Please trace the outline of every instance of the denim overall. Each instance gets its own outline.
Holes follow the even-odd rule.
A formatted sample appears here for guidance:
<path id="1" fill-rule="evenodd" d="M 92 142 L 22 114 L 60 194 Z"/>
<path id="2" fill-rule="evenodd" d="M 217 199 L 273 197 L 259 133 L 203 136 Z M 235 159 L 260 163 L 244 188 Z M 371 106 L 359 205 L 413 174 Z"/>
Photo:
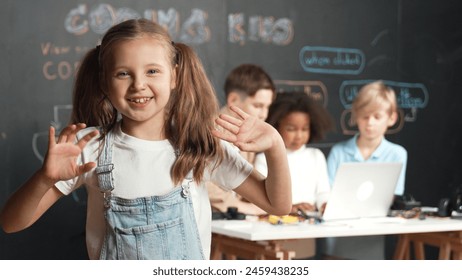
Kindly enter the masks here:
<path id="1" fill-rule="evenodd" d="M 192 181 L 190 173 L 180 186 L 176 186 L 172 191 L 165 195 L 128 199 L 112 196 L 110 192 L 114 189 L 113 174 L 114 165 L 112 161 L 113 134 L 111 130 L 106 136 L 103 150 L 98 161 L 98 166 L 96 170 L 100 189 L 104 197 L 106 232 L 99 259 L 133 259 L 137 260 L 144 259 L 204 259 L 202 248 L 194 213 L 191 196 L 189 192 L 189 185 Z"/>

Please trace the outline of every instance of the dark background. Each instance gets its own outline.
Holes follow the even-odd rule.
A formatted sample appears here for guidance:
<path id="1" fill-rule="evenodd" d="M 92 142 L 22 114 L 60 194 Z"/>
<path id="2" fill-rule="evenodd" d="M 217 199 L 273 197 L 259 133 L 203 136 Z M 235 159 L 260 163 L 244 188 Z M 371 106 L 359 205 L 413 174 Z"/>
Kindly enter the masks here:
<path id="1" fill-rule="evenodd" d="M 169 22 L 173 40 L 188 43 L 196 49 L 216 89 L 220 102 L 224 101 L 222 86 L 226 74 L 237 65 L 248 62 L 262 65 L 277 83 L 280 90 L 294 88 L 302 89 L 319 98 L 335 118 L 338 130 L 316 145 L 327 153 L 334 142 L 349 138 L 355 130 L 348 125 L 349 102 L 360 85 L 370 80 L 383 79 L 396 90 L 401 107 L 400 121 L 386 138 L 405 147 L 409 156 L 406 178 L 406 191 L 427 206 L 436 206 L 440 198 L 450 196 L 461 183 L 461 118 L 459 113 L 462 103 L 462 30 L 459 19 L 462 12 L 462 2 L 455 0 L 258 0 L 126 1 L 2 1 L 0 12 L 0 156 L 0 208 L 7 199 L 41 164 L 46 146 L 46 133 L 50 123 L 60 130 L 67 122 L 70 110 L 72 81 L 75 68 L 84 52 L 97 44 L 107 26 L 132 16 L 153 18 Z M 84 191 L 79 191 L 57 202 L 33 227 L 16 234 L 0 233 L 0 259 L 86 259 L 84 223 L 86 204 Z M 331 58 L 329 65 L 309 65 L 310 56 Z M 351 56 L 351 65 L 332 65 L 336 55 Z M 67 31 L 65 22 L 71 14 L 77 15 L 73 31 Z M 178 21 L 173 20 L 176 13 Z"/>

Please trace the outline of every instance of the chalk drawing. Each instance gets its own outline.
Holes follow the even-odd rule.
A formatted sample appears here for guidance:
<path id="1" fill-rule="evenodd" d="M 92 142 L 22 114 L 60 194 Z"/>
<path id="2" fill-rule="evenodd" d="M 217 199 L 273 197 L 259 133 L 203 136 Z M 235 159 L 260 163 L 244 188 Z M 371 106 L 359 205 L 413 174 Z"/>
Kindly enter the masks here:
<path id="1" fill-rule="evenodd" d="M 363 71 L 366 59 L 365 54 L 360 49 L 343 48 L 339 48 L 323 46 L 304 46 L 299 53 L 299 60 L 302 67 L 306 72 L 330 74 L 341 74 L 358 75 Z"/>
<path id="2" fill-rule="evenodd" d="M 388 29 L 384 29 L 386 30 L 383 30 L 377 34 L 371 42 L 371 46 L 373 46 L 373 47 L 377 45 L 380 40 L 384 37 L 390 34 L 390 31 Z"/>
<path id="3" fill-rule="evenodd" d="M 426 107 L 428 103 L 429 98 L 429 94 L 427 89 L 425 85 L 420 83 L 412 83 L 383 80 L 384 84 L 390 87 L 395 91 L 399 108 L 406 109 L 417 108 L 422 109 Z M 376 80 L 347 80 L 342 82 L 339 89 L 339 97 L 341 102 L 345 109 L 350 109 L 353 101 L 362 86 Z"/>
<path id="4" fill-rule="evenodd" d="M 369 57 L 367 63 L 367 67 L 371 67 L 375 65 L 379 67 L 386 63 L 393 63 L 397 60 L 394 57 L 386 54 L 378 54 L 373 57 Z M 374 37 L 370 43 L 370 44 L 372 48 L 379 47 L 379 42 L 383 42 L 382 44 L 387 43 L 392 43 L 393 45 L 393 39 L 391 35 L 390 29 L 386 29 L 381 31 L 375 36 Z M 384 42 L 383 41 L 387 38 L 388 38 L 388 42 Z"/>
<path id="5" fill-rule="evenodd" d="M 235 44 L 244 45 L 248 40 L 254 42 L 262 42 L 267 44 L 282 45 L 282 46 L 290 44 L 292 42 L 294 34 L 294 29 L 292 20 L 285 18 L 276 19 L 270 15 L 265 17 L 253 15 L 249 16 L 246 29 L 246 15 L 242 13 L 234 13 L 228 15 L 228 41 Z"/>
<path id="6" fill-rule="evenodd" d="M 429 98 L 429 94 L 425 85 L 420 83 L 412 83 L 383 80 L 384 84 L 392 88 L 395 92 L 399 109 L 398 119 L 395 125 L 387 130 L 387 134 L 393 134 L 402 130 L 405 122 L 413 122 L 417 121 L 417 110 L 426 108 Z M 376 80 L 350 80 L 348 81 L 343 81 L 339 89 L 339 97 L 342 104 L 345 109 L 342 113 L 340 120 L 340 124 L 342 129 L 343 134 L 351 135 L 356 133 L 358 129 L 351 118 L 351 109 L 353 101 L 362 86 Z"/>
<path id="7" fill-rule="evenodd" d="M 72 105 L 53 105 L 53 119 L 50 124 L 55 128 L 56 134 L 59 134 L 62 128 L 67 125 L 67 120 L 69 120 L 72 108 Z M 43 161 L 46 152 L 48 140 L 48 130 L 39 132 L 33 134 L 32 144 L 32 148 L 35 155 L 40 161 Z M 46 145 L 43 145 L 43 140 L 45 141 Z M 61 122 L 65 119 L 65 123 Z M 45 147 L 45 149 L 42 148 Z"/>
<path id="8" fill-rule="evenodd" d="M 184 42 L 188 42 L 191 44 L 201 44 L 210 40 L 210 29 L 206 24 L 207 14 L 203 11 L 199 9 L 193 9 L 190 17 L 184 22 L 181 34 L 180 35 L 180 40 Z"/>
<path id="9" fill-rule="evenodd" d="M 172 8 L 165 10 L 146 9 L 140 12 L 128 7 L 123 7 L 117 8 L 109 4 L 101 3 L 90 8 L 85 4 L 79 4 L 70 10 L 65 17 L 64 24 L 65 30 L 69 33 L 78 36 L 91 32 L 101 35 L 114 25 L 128 19 L 145 18 L 154 21 L 167 28 L 173 40 L 180 40 L 185 43 L 190 44 L 201 44 L 210 41 L 210 31 L 207 23 L 208 13 L 200 9 L 192 9 L 190 16 L 186 18 L 182 24 L 180 22 L 180 14 L 176 9 Z"/>
<path id="10" fill-rule="evenodd" d="M 409 112 L 405 115 L 404 120 L 408 122 L 415 122 L 417 119 L 417 108 L 412 108 L 411 107 L 410 112 Z"/>

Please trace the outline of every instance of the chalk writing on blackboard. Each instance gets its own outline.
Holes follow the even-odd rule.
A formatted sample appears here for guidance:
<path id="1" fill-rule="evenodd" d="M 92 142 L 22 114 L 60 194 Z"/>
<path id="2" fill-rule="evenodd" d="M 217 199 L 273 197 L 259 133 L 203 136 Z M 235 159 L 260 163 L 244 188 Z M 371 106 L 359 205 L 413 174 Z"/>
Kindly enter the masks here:
<path id="1" fill-rule="evenodd" d="M 326 107 L 328 103 L 328 93 L 327 88 L 323 82 L 319 81 L 304 81 L 282 80 L 275 80 L 274 82 L 277 88 L 277 92 L 285 93 L 286 92 L 296 91 L 300 92 L 304 92 L 309 95 L 315 100 L 319 102 L 322 106 Z"/>
<path id="2" fill-rule="evenodd" d="M 304 71 L 313 73 L 336 74 L 345 74 L 358 75 L 363 71 L 366 58 L 364 52 L 358 49 L 329 47 L 323 46 L 304 46 L 299 53 L 299 60 Z"/>
<path id="3" fill-rule="evenodd" d="M 82 49 L 80 48 L 76 49 L 71 47 L 70 45 L 58 45 L 51 42 L 42 42 L 40 45 L 41 54 L 45 57 L 62 57 L 58 60 L 49 60 L 45 61 L 42 67 L 42 71 L 43 75 L 46 80 L 54 80 L 58 79 L 63 80 L 67 80 L 74 76 L 73 75 L 79 64 L 79 61 L 71 62 L 65 59 L 65 57 L 75 51 L 78 55 L 81 52 L 77 51 Z"/>
<path id="4" fill-rule="evenodd" d="M 392 54 L 388 54 L 382 53 L 383 54 L 378 54 L 372 57 L 370 56 L 368 57 L 367 66 L 368 68 L 376 65 L 380 67 L 382 65 L 386 63 L 396 63 L 396 59 L 395 58 Z M 370 43 L 371 47 L 375 48 L 380 46 L 384 44 L 390 43 L 390 41 L 395 40 L 391 37 L 392 33 L 389 29 L 385 29 L 381 31 L 375 36 L 374 37 Z M 386 38 L 388 38 L 388 41 L 385 41 Z"/>
<path id="5" fill-rule="evenodd" d="M 383 83 L 390 87 L 395 91 L 399 107 L 406 109 L 417 108 L 422 109 L 426 107 L 428 103 L 429 95 L 428 91 L 425 85 L 421 83 L 412 83 L 391 81 L 383 80 Z M 344 108 L 347 109 L 351 108 L 352 102 L 362 86 L 366 84 L 375 81 L 373 80 L 348 80 L 341 83 L 339 90 L 339 94 L 340 100 Z"/>
<path id="6" fill-rule="evenodd" d="M 383 38 L 389 35 L 390 35 L 390 30 L 388 29 L 384 29 L 386 30 L 383 30 L 376 35 L 373 39 L 370 44 L 372 45 L 370 46 L 374 46 L 378 45 L 378 42 Z"/>
<path id="7" fill-rule="evenodd" d="M 249 16 L 247 27 L 246 29 L 245 13 L 228 14 L 228 41 L 231 43 L 237 43 L 241 45 L 245 44 L 247 40 L 256 42 L 271 43 L 284 46 L 289 44 L 293 41 L 294 31 L 293 24 L 291 20 L 287 18 L 276 19 L 271 16 L 264 17 L 260 16 Z"/>
<path id="8" fill-rule="evenodd" d="M 192 9 L 191 16 L 184 22 L 182 32 L 180 33 L 179 40 L 183 42 L 187 42 L 191 44 L 201 44 L 210 41 L 210 37 L 211 37 L 209 28 L 206 24 L 207 14 L 203 11 L 199 9 Z"/>
<path id="9" fill-rule="evenodd" d="M 404 117 L 405 121 L 410 122 L 415 122 L 417 119 L 417 108 L 411 108 L 408 113 L 407 112 L 405 116 Z"/>
<path id="10" fill-rule="evenodd" d="M 97 34 L 101 34 L 105 32 L 113 25 L 124 20 L 132 18 L 140 18 L 142 15 L 131 8 L 124 7 L 116 8 L 108 4 L 99 4 L 91 8 L 84 4 L 78 4 L 76 8 L 71 9 L 67 14 L 64 21 L 64 27 L 67 32 L 77 36 L 81 36 L 91 31 Z M 167 11 L 161 10 L 145 9 L 142 14 L 146 18 L 157 22 L 168 30 L 174 40 L 178 40 L 190 44 L 201 44 L 210 41 L 211 33 L 207 23 L 207 13 L 199 9 L 192 9 L 190 15 L 183 22 L 180 27 L 180 14 L 175 8 L 169 8 Z M 57 43 L 48 41 L 40 43 L 41 54 L 45 57 L 55 57 L 55 59 L 48 59 L 43 63 L 42 70 L 43 77 L 47 80 L 67 80 L 72 78 L 77 68 L 79 67 L 80 61 L 75 59 L 69 60 L 68 55 L 73 54 L 79 57 L 91 48 L 95 46 L 87 46 Z"/>
<path id="11" fill-rule="evenodd" d="M 427 89 L 424 84 L 418 83 L 412 83 L 383 80 L 384 84 L 392 88 L 395 92 L 399 109 L 398 119 L 395 125 L 388 130 L 386 134 L 393 134 L 399 132 L 403 127 L 405 122 L 415 122 L 417 119 L 417 109 L 423 109 L 427 106 L 429 98 L 429 94 Z M 353 101 L 362 86 L 375 80 L 348 80 L 341 83 L 339 90 L 339 98 L 345 110 L 342 113 L 340 120 L 343 134 L 353 134 L 357 132 L 357 128 L 352 119 L 351 118 L 351 109 Z"/>
<path id="12" fill-rule="evenodd" d="M 185 43 L 190 44 L 202 44 L 210 40 L 210 31 L 207 22 L 208 13 L 200 9 L 195 8 L 191 10 L 191 14 L 180 24 L 180 14 L 176 9 L 172 8 L 165 10 L 146 9 L 141 13 L 131 8 L 126 7 L 116 8 L 109 4 L 102 3 L 90 8 L 85 4 L 79 4 L 67 13 L 64 23 L 65 28 L 67 32 L 79 36 L 85 34 L 91 31 L 97 34 L 103 34 L 112 26 L 125 20 L 136 18 L 144 18 L 155 21 L 166 28 L 174 40 L 180 40 Z"/>

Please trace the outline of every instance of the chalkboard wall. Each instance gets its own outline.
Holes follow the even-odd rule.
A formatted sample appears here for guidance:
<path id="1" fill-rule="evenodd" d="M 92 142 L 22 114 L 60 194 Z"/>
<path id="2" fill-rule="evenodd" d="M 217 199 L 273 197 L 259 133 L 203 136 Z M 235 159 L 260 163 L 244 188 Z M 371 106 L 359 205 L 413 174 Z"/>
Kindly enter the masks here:
<path id="1" fill-rule="evenodd" d="M 381 79 L 395 89 L 401 109 L 398 123 L 390 130 L 389 139 L 404 146 L 409 154 L 405 193 L 411 194 L 425 205 L 435 206 L 440 198 L 450 196 L 456 187 L 462 184 L 461 143 L 462 118 L 459 113 L 462 103 L 462 32 L 459 19 L 462 9 L 462 2 L 455 0 L 285 0 L 227 0 L 72 1 L 34 0 L 13 1 L 2 1 L 0 12 L 0 156 L 0 208 L 7 199 L 41 164 L 46 148 L 48 125 L 52 124 L 59 130 L 67 123 L 71 106 L 71 89 L 76 67 L 85 51 L 98 44 L 102 34 L 115 23 L 132 17 L 145 17 L 163 24 L 169 29 L 174 40 L 190 44 L 198 52 L 215 87 L 221 103 L 225 100 L 222 88 L 225 76 L 231 69 L 242 63 L 254 63 L 263 66 L 275 80 L 281 92 L 296 88 L 315 96 L 332 114 L 336 121 L 337 131 L 315 145 L 328 152 L 333 143 L 350 137 L 356 130 L 349 122 L 351 101 L 360 86 L 372 80 Z M 85 191 L 79 191 L 60 201 L 31 228 L 16 234 L 0 234 L 0 259 L 87 259 L 84 241 L 85 208 Z"/>

